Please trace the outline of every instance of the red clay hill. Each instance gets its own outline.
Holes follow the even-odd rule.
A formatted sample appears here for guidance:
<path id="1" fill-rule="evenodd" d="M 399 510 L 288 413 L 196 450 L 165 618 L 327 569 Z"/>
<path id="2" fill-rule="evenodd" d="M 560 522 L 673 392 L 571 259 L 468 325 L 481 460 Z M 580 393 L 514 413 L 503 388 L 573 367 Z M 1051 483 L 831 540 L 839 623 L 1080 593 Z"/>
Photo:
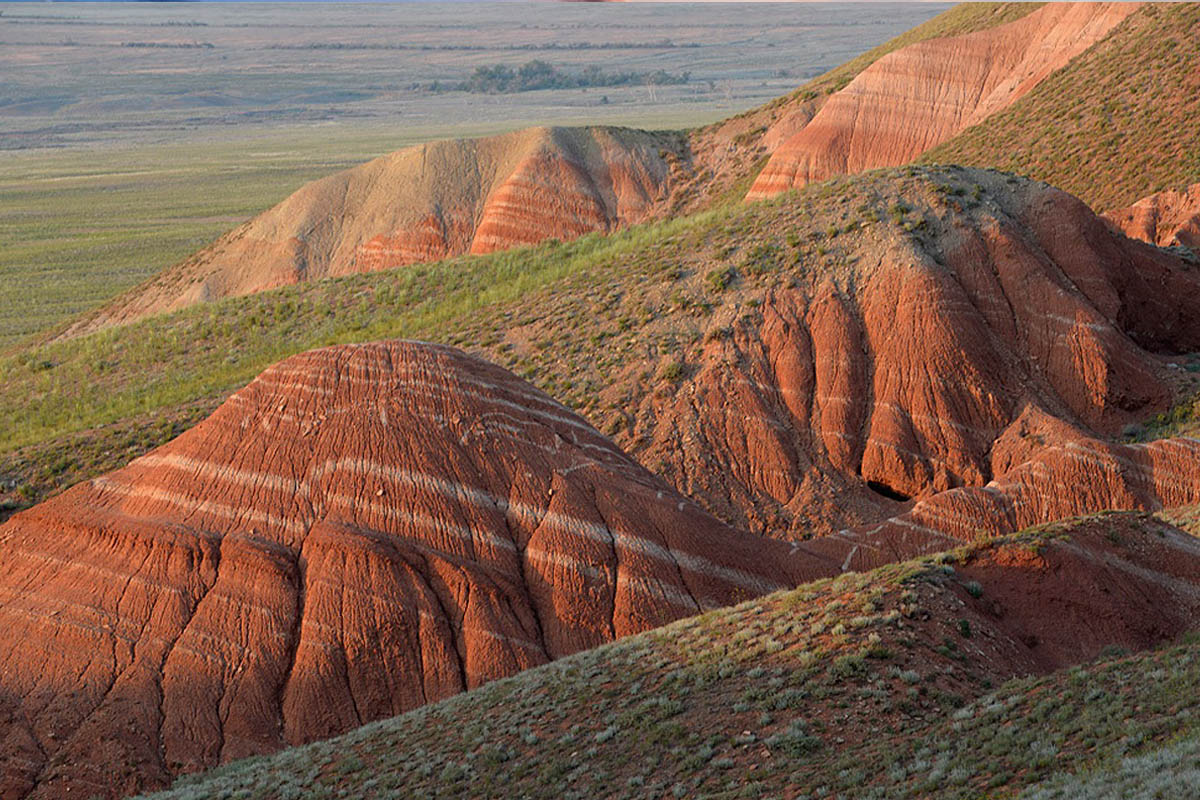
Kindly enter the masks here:
<path id="1" fill-rule="evenodd" d="M 1181 191 L 1167 190 L 1142 199 L 1130 207 L 1110 212 L 1104 215 L 1115 227 L 1131 237 L 1164 247 L 1183 246 L 1200 253 L 1200 182 Z"/>
<path id="2" fill-rule="evenodd" d="M 502 369 L 445 347 L 393 342 L 323 349 L 293 357 L 268 370 L 192 430 L 118 471 L 85 483 L 10 519 L 0 533 L 0 797 L 114 796 L 167 783 L 172 775 L 328 736 L 630 633 L 836 571 L 836 566 L 783 542 L 759 539 L 721 524 L 639 466 L 571 412 Z"/>
<path id="3" fill-rule="evenodd" d="M 644 391 L 624 406 L 623 447 L 735 526 L 792 538 L 838 534 L 812 543 L 846 566 L 860 567 L 947 546 L 948 541 L 1014 531 L 1029 525 L 1108 508 L 1147 509 L 1200 503 L 1200 442 L 1188 438 L 1121 445 L 1122 432 L 1168 407 L 1187 376 L 1182 365 L 1200 346 L 1200 269 L 1178 256 L 1116 234 L 1081 202 L 1047 185 L 981 170 L 908 168 L 844 180 L 803 200 L 754 211 L 729 227 L 771 231 L 757 250 L 788 253 L 785 231 L 819 232 L 819 250 L 795 255 L 760 279 L 747 273 L 693 332 L 676 334 L 695 341 L 681 351 L 675 391 Z M 824 220 L 836 221 L 853 231 L 828 238 Z"/>
<path id="4" fill-rule="evenodd" d="M 835 175 L 903 164 L 1020 99 L 1045 78 L 1093 45 L 1136 9 L 1138 4 L 1050 3 L 1023 18 L 989 29 L 959 36 L 927 40 L 888 54 L 861 72 L 850 84 L 830 98 L 808 124 L 781 143 L 753 184 L 747 199 L 757 199 Z"/>

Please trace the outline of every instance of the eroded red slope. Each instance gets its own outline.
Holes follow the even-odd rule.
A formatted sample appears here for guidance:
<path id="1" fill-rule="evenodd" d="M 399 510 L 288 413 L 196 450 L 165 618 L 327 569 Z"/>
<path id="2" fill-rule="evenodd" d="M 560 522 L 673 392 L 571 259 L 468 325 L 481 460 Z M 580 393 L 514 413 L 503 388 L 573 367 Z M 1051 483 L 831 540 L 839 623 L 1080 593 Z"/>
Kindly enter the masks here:
<path id="1" fill-rule="evenodd" d="M 115 796 L 166 781 L 174 774 L 331 735 L 613 638 L 835 570 L 833 565 L 780 542 L 759 539 L 727 528 L 640 467 L 571 412 L 500 368 L 440 346 L 397 342 L 332 348 L 298 355 L 266 371 L 196 428 L 117 472 L 95 479 L 12 518 L 0 530 L 0 797 Z"/>
<path id="2" fill-rule="evenodd" d="M 820 245 L 839 249 L 820 267 L 802 259 L 757 290 L 714 310 L 684 354 L 685 376 L 676 391 L 641 395 L 622 439 L 641 462 L 656 465 L 678 488 L 733 524 L 792 538 L 837 534 L 812 544 L 852 568 L 946 547 L 951 541 L 1018 530 L 1028 525 L 1110 508 L 1149 509 L 1200 502 L 1200 444 L 1187 438 L 1133 446 L 1114 443 L 1124 427 L 1166 408 L 1182 375 L 1177 354 L 1200 350 L 1200 274 L 1190 263 L 1115 233 L 1080 202 L 1051 187 L 983 171 L 953 169 L 847 185 L 855 188 L 837 202 L 848 213 L 880 215 L 902 199 L 909 203 L 904 223 L 878 222 Z M 790 223 L 778 218 L 769 224 L 782 235 Z"/>
<path id="3" fill-rule="evenodd" d="M 828 100 L 812 120 L 778 147 L 748 193 L 748 199 L 758 199 L 831 176 L 904 163 L 1020 99 L 1042 80 L 1101 39 L 1135 9 L 1137 4 L 1076 3 L 1050 3 L 1023 18 L 991 29 L 954 37 L 927 40 L 901 49 L 878 60 Z"/>
<path id="4" fill-rule="evenodd" d="M 1200 252 L 1200 184 L 1195 184 L 1181 191 L 1168 190 L 1146 197 L 1129 207 L 1106 213 L 1105 218 L 1127 235 L 1159 246 L 1168 247 L 1181 245 Z"/>

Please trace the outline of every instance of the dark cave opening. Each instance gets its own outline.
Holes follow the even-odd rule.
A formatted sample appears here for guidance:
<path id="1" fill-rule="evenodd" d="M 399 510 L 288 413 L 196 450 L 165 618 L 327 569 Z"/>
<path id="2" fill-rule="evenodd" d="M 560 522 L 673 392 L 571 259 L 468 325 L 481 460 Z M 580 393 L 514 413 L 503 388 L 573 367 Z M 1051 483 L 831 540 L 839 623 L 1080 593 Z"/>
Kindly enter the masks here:
<path id="1" fill-rule="evenodd" d="M 910 496 L 898 491 L 886 484 L 878 481 L 869 480 L 866 482 L 869 489 L 882 496 L 895 501 L 902 502 L 907 502 L 912 499 Z"/>

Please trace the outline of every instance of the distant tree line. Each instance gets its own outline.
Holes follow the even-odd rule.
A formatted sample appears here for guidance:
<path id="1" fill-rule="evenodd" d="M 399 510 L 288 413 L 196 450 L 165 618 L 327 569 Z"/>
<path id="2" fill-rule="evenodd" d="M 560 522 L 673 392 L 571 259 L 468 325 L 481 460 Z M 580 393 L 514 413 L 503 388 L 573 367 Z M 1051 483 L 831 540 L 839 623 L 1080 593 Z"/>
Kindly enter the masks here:
<path id="1" fill-rule="evenodd" d="M 277 50 L 370 50 L 429 51 L 472 51 L 476 52 L 497 51 L 545 51 L 661 49 L 700 48 L 700 43 L 676 43 L 667 38 L 659 41 L 627 42 L 583 42 L 565 43 L 551 42 L 498 45 L 377 43 L 343 42 L 314 42 L 295 44 L 268 44 L 264 49 Z"/>
<path id="2" fill-rule="evenodd" d="M 479 66 L 466 81 L 458 82 L 434 82 L 428 88 L 434 92 L 461 91 L 475 93 L 498 94 L 550 89 L 560 89 L 638 85 L 668 86 L 686 84 L 690 79 L 690 71 L 675 75 L 659 70 L 652 72 L 607 72 L 594 64 L 576 72 L 568 72 L 541 60 L 532 60 L 516 68 L 505 65 Z"/>

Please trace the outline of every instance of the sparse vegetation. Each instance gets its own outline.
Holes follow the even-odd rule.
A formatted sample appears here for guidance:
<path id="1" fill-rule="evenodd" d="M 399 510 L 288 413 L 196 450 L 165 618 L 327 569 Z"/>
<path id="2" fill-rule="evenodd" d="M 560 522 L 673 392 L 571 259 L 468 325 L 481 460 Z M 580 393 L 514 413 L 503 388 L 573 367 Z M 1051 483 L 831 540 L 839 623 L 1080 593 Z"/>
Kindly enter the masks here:
<path id="1" fill-rule="evenodd" d="M 1195 146 L 1195 132 L 1200 123 L 1200 96 L 1194 79 L 1200 69 L 1200 7 L 1195 3 L 1146 5 L 1134 13 L 1101 42 L 1044 81 L 1012 107 L 989 118 L 922 156 L 920 161 L 988 166 L 1044 180 L 1073 194 L 1100 211 L 1122 207 L 1158 190 L 1183 187 L 1200 180 L 1200 151 Z"/>
<path id="2" fill-rule="evenodd" d="M 591 797 L 620 788 L 640 796 L 719 797 L 767 796 L 787 785 L 808 796 L 851 796 L 865 800 L 916 798 L 953 800 L 1031 791 L 1029 797 L 1071 797 L 1070 786 L 1094 786 L 1093 775 L 1123 774 L 1130 783 L 1143 762 L 1187 770 L 1191 739 L 1200 731 L 1200 719 L 1185 699 L 1200 689 L 1200 638 L 1132 657 L 1112 650 L 1093 663 L 1045 676 L 995 682 L 990 660 L 963 649 L 952 659 L 938 651 L 948 626 L 921 622 L 954 607 L 954 578 L 930 558 L 815 583 L 706 614 L 573 656 L 330 740 L 220 767 L 207 775 L 183 777 L 166 797 L 280 796 L 278 787 L 314 787 L 329 798 L 362 796 L 367 780 L 374 791 L 461 797 L 501 794 L 534 798 Z M 871 620 L 840 635 L 810 632 L 810 620 L 849 618 L 857 613 Z M 1044 547 L 1073 528 L 1069 522 L 1013 537 L 1019 546 Z M 864 655 L 873 642 L 895 652 L 890 661 Z M 995 543 L 959 550 L 954 563 L 963 563 Z M 783 645 L 768 653 L 770 639 Z"/>

